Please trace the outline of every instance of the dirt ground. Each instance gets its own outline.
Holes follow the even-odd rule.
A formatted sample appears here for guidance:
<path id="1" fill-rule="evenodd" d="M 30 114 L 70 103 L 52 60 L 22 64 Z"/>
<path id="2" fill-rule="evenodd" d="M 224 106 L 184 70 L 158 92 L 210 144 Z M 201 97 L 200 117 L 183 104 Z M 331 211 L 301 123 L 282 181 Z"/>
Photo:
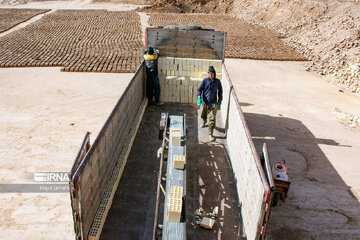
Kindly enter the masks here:
<path id="1" fill-rule="evenodd" d="M 225 62 L 237 93 L 248 125 L 255 144 L 259 153 L 263 142 L 267 143 L 272 164 L 278 161 L 286 161 L 291 184 L 288 198 L 272 210 L 268 231 L 268 239 L 289 239 L 293 240 L 302 239 L 359 239 L 360 233 L 360 165 L 359 161 L 360 147 L 360 129 L 341 124 L 334 113 L 335 108 L 360 114 L 360 104 L 359 97 L 345 93 L 338 92 L 336 87 L 329 85 L 318 76 L 303 70 L 304 63 L 294 62 L 281 62 L 226 59 Z"/>
<path id="2" fill-rule="evenodd" d="M 258 148 L 262 142 L 268 142 L 272 161 L 285 160 L 289 166 L 289 176 L 292 182 L 288 199 L 272 210 L 268 239 L 359 239 L 360 213 L 359 198 L 360 194 L 359 157 L 360 132 L 356 124 L 342 119 L 348 115 L 360 116 L 359 97 L 339 91 L 338 87 L 328 84 L 316 74 L 304 70 L 312 63 L 280 62 L 226 59 L 226 64 L 241 102 L 254 142 Z M 0 145 L 0 182 L 5 183 L 23 181 L 25 173 L 40 171 L 69 171 L 85 132 L 91 131 L 94 139 L 133 74 L 71 73 L 60 72 L 60 68 L 1 68 L 0 73 L 0 128 L 6 130 L 1 132 Z M 3 235 L 10 239 L 52 239 L 73 239 L 73 225 L 68 194 L 40 194 L 10 193 L 0 195 L 0 207 L 4 212 L 0 218 L 0 228 Z M 89 9 L 132 10 L 138 7 L 133 5 L 119 5 L 103 2 L 94 4 L 87 1 L 72 1 L 30 2 L 25 5 L 18 5 L 15 0 L 9 5 L 0 5 L 1 8 L 72 9 Z M 142 23 L 148 17 L 140 13 Z"/>
<path id="3" fill-rule="evenodd" d="M 327 81 L 335 83 L 340 86 L 346 91 L 360 95 L 360 92 L 360 24 L 360 1 L 356 0 L 320 0 L 298 1 L 278 0 L 280 1 L 256 0 L 246 0 L 242 1 L 235 1 L 233 7 L 233 14 L 244 20 L 274 29 L 280 33 L 283 39 L 301 52 L 311 61 L 305 68 L 309 71 L 313 71 L 326 77 Z"/>
<path id="4" fill-rule="evenodd" d="M 9 68 L 0 70 L 0 126 L 1 130 L 0 145 L 0 183 L 18 183 L 29 181 L 27 173 L 40 172 L 66 172 L 70 170 L 86 131 L 92 132 L 91 140 L 94 140 L 131 78 L 133 74 L 71 73 L 60 72 L 60 68 Z M 0 199 L 0 205 L 3 212 L 0 217 L 0 228 L 3 235 L 10 239 L 37 239 L 73 239 L 73 223 L 69 195 L 64 193 L 42 194 L 20 193 L 2 193 Z"/>

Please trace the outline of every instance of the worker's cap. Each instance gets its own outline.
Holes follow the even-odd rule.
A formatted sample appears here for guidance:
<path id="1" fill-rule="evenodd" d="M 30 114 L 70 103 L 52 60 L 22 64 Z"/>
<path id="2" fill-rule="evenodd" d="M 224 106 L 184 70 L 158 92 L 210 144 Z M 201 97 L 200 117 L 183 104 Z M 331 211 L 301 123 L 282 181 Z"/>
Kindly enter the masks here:
<path id="1" fill-rule="evenodd" d="M 152 55 L 154 52 L 154 48 L 153 47 L 149 47 L 148 50 L 148 54 Z"/>
<path id="2" fill-rule="evenodd" d="M 215 74 L 216 74 L 216 72 L 213 66 L 209 66 L 208 71 L 208 73 L 211 72 Z"/>

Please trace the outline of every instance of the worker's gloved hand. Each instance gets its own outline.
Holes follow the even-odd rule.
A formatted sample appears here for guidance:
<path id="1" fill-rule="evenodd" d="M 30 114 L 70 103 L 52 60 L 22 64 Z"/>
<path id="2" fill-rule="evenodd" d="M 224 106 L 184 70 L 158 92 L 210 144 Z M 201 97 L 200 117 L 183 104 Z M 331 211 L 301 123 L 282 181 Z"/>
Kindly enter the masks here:
<path id="1" fill-rule="evenodd" d="M 219 104 L 221 103 L 217 104 L 217 109 L 220 110 L 221 108 L 221 104 Z"/>
<path id="2" fill-rule="evenodd" d="M 198 96 L 197 106 L 198 105 L 200 107 L 202 103 L 202 100 L 200 96 Z"/>

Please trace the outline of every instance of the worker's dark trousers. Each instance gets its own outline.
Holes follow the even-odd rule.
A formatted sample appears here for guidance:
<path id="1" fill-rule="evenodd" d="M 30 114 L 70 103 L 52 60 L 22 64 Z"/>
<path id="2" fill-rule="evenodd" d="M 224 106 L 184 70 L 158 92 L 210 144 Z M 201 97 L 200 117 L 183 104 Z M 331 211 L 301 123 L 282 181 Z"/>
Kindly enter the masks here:
<path id="1" fill-rule="evenodd" d="M 146 92 L 148 100 L 148 102 L 150 105 L 154 97 L 155 97 L 155 101 L 157 104 L 160 100 L 160 86 L 157 69 L 156 71 L 151 71 L 148 69 L 146 69 L 147 78 L 146 85 Z"/>

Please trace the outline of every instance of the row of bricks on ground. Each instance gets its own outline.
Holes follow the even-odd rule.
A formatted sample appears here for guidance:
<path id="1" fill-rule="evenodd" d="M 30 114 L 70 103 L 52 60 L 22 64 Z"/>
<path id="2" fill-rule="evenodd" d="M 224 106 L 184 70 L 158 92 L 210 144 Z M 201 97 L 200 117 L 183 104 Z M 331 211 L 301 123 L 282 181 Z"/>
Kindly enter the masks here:
<path id="1" fill-rule="evenodd" d="M 164 57 L 160 57 L 158 61 L 159 70 L 160 69 L 172 70 L 181 71 L 189 71 L 200 72 L 207 71 L 209 66 L 213 66 L 214 67 L 216 71 L 220 73 L 222 68 L 222 61 L 220 60 L 195 59 L 187 58 L 180 58 Z"/>

